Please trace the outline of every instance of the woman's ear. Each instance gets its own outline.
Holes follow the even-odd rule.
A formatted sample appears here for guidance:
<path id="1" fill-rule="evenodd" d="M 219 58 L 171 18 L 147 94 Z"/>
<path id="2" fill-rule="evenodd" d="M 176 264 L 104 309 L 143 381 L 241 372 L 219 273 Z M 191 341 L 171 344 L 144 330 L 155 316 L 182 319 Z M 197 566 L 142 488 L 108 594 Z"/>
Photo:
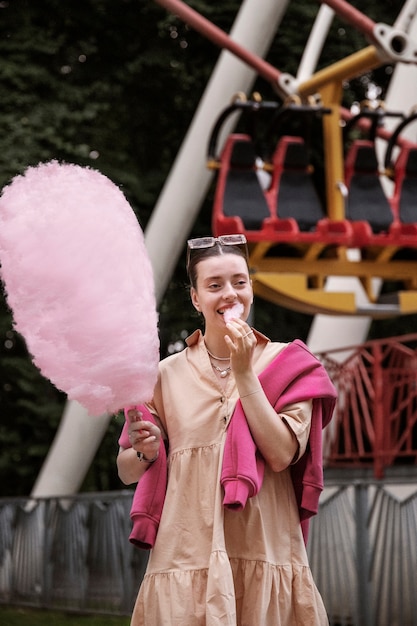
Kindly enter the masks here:
<path id="1" fill-rule="evenodd" d="M 191 302 L 197 311 L 200 311 L 200 306 L 198 300 L 198 295 L 196 290 L 193 286 L 190 291 Z"/>

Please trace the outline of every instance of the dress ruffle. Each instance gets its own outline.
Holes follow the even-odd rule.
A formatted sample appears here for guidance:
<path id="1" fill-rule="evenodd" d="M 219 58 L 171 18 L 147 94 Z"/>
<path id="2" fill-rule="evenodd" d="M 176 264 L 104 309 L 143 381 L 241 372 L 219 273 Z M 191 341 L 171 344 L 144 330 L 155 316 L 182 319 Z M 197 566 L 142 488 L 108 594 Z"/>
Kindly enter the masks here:
<path id="1" fill-rule="evenodd" d="M 284 626 L 328 626 L 328 621 L 326 612 L 308 566 L 274 565 L 265 562 L 253 560 L 230 559 L 221 551 L 216 551 L 211 558 L 211 572 L 207 569 L 182 571 L 178 570 L 155 574 L 146 574 L 138 597 L 132 618 L 132 626 L 199 626 L 259 626 L 263 625 Z M 225 580 L 230 569 L 234 583 L 234 590 Z M 211 595 L 211 591 L 222 589 L 230 591 Z M 211 586 L 209 580 L 212 576 Z"/>

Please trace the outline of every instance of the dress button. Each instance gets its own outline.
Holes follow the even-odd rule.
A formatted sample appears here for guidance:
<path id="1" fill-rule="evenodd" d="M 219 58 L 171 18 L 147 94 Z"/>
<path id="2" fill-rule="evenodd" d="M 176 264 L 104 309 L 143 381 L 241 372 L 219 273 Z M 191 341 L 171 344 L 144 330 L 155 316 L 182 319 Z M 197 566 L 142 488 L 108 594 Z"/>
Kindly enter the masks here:
<path id="1" fill-rule="evenodd" d="M 226 399 L 225 396 L 221 396 L 220 400 L 222 404 L 223 403 L 224 403 Z"/>

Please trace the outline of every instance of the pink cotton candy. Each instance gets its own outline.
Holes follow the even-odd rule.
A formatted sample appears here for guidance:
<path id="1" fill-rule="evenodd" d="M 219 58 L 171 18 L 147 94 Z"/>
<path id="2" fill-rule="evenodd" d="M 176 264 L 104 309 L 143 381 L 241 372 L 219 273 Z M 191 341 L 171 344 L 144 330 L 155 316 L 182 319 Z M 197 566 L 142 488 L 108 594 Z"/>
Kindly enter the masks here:
<path id="1" fill-rule="evenodd" d="M 116 412 L 125 405 L 140 404 L 150 399 L 156 382 L 159 354 L 159 345 L 153 275 L 142 232 L 134 212 L 118 187 L 102 174 L 89 168 L 54 161 L 27 169 L 24 175 L 15 177 L 3 191 L 0 201 L 0 251 L 1 273 L 16 329 L 23 335 L 34 361 L 44 376 L 48 378 L 71 399 L 79 402 L 93 415 Z"/>
<path id="2" fill-rule="evenodd" d="M 244 311 L 244 308 L 242 304 L 243 303 L 237 302 L 232 307 L 225 310 L 224 314 L 224 318 L 226 325 L 231 319 L 236 318 L 240 318 Z"/>

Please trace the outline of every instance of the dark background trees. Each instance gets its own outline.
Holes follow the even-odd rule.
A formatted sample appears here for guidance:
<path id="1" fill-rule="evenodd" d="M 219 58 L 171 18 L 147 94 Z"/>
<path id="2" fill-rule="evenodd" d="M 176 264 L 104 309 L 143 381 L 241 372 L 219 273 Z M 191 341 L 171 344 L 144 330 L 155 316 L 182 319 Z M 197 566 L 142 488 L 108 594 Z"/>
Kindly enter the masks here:
<path id="1" fill-rule="evenodd" d="M 0 5 L 0 141 L 2 157 L 0 161 L 0 188 L 28 166 L 53 159 L 95 167 L 122 188 L 144 229 L 220 52 L 215 46 L 150 0 L 41 0 L 1 0 Z M 31 362 L 23 340 L 13 330 L 11 316 L 2 293 L 0 303 L 0 387 L 1 495 L 28 494 L 56 432 L 66 398 L 43 378 Z M 268 60 L 282 71 L 295 74 L 319 4 L 306 1 L 290 3 L 281 27 L 268 54 Z M 185 275 L 181 259 L 160 307 L 161 351 L 163 357 L 170 346 L 199 323 L 188 303 Z M 311 318 L 259 301 L 256 306 L 256 325 L 273 339 L 289 340 L 296 336 L 306 338 Z M 120 487 L 114 467 L 120 421 L 115 417 L 82 489 L 108 489 Z M 336 19 L 319 63 L 324 66 L 366 45 L 362 36 Z M 189 0 L 188 4 L 228 32 L 240 5 L 240 0 L 225 0 L 215 3 L 204 0 Z M 370 80 L 382 86 L 382 97 L 391 69 L 384 67 L 345 86 L 345 105 L 364 98 Z M 396 0 L 362 0 L 352 3 L 376 21 L 393 22 L 399 10 Z M 210 232 L 211 191 L 193 228 L 193 235 Z M 259 79 L 254 87 L 266 99 L 276 98 L 270 85 Z M 373 325 L 373 333 L 395 332 L 395 326 Z M 226 93 L 225 107 L 232 94 Z"/>

